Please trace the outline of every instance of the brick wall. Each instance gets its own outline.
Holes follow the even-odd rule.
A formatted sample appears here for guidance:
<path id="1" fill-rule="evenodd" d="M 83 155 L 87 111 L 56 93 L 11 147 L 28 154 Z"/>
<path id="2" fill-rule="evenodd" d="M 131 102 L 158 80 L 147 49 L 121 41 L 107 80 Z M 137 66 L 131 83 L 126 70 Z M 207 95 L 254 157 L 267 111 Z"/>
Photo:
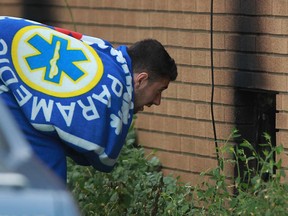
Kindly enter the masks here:
<path id="1" fill-rule="evenodd" d="M 210 110 L 211 92 L 210 15 L 210 0 L 77 0 L 67 0 L 69 9 L 64 0 L 53 1 L 19 0 L 0 0 L 0 15 L 22 16 L 66 28 L 74 29 L 85 34 L 101 37 L 115 44 L 130 44 L 137 40 L 149 37 L 155 38 L 162 42 L 177 62 L 179 70 L 179 77 L 163 95 L 162 106 L 146 109 L 138 117 L 136 126 L 140 142 L 149 152 L 157 148 L 157 154 L 163 165 L 165 173 L 173 173 L 181 176 L 181 180 L 195 183 L 199 182 L 199 173 L 216 166 L 214 139 Z M 214 0 L 214 35 L 213 39 L 214 49 L 214 75 L 215 81 L 214 108 L 217 136 L 220 145 L 227 139 L 232 129 L 236 127 L 249 138 L 254 135 L 255 125 L 255 116 L 250 115 L 255 109 L 256 92 L 263 92 L 274 95 L 277 110 L 276 119 L 276 143 L 284 145 L 286 153 L 288 149 L 288 107 L 287 78 L 288 66 L 287 62 L 288 46 L 288 0 Z M 288 158 L 283 153 L 284 167 L 288 167 Z M 229 168 L 227 172 L 233 176 L 233 169 Z"/>

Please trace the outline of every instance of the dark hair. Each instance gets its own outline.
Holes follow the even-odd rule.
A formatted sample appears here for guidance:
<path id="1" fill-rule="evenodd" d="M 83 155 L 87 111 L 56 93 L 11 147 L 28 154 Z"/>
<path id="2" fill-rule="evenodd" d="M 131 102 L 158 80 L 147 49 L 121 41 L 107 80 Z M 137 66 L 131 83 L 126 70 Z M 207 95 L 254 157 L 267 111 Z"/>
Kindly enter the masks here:
<path id="1" fill-rule="evenodd" d="M 152 78 L 160 78 L 164 77 L 169 79 L 172 81 L 176 80 L 178 74 L 177 71 L 177 67 L 173 58 L 170 57 L 170 56 L 161 43 L 156 40 L 152 39 L 144 39 L 146 40 L 138 41 L 128 48 L 128 53 L 132 61 L 132 69 L 134 73 L 139 73 L 142 71 L 147 71 Z"/>

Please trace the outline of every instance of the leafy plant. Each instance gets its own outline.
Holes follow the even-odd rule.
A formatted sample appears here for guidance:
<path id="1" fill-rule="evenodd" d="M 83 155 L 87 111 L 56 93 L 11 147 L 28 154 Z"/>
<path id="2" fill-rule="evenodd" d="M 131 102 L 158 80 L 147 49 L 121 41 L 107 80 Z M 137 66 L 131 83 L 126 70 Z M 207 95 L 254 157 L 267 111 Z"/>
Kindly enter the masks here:
<path id="1" fill-rule="evenodd" d="M 191 189 L 189 185 L 181 185 L 176 179 L 171 176 L 164 176 L 160 171 L 161 165 L 158 159 L 152 153 L 146 157 L 143 147 L 135 146 L 136 135 L 132 126 L 127 137 L 126 143 L 122 151 L 118 164 L 114 169 L 112 173 L 105 173 L 97 172 L 94 168 L 78 166 L 71 161 L 68 164 L 68 185 L 78 202 L 83 215 L 89 215 L 93 216 L 102 215 L 116 216 L 126 215 L 184 215 L 192 209 L 193 205 L 187 198 L 191 195 Z"/>
<path id="2" fill-rule="evenodd" d="M 143 149 L 135 144 L 136 135 L 133 126 L 128 135 L 126 144 L 122 151 L 118 164 L 112 173 L 107 174 L 98 172 L 91 168 L 78 166 L 69 160 L 68 185 L 78 202 L 84 216 L 92 216 L 103 215 L 107 216 L 146 215 L 172 216 L 184 215 L 287 215 L 288 208 L 288 185 L 280 182 L 285 173 L 281 169 L 281 160 L 275 161 L 275 156 L 283 152 L 283 146 L 272 146 L 269 134 L 264 134 L 266 142 L 262 152 L 257 152 L 253 146 L 245 139 L 239 144 L 230 141 L 240 138 L 238 131 L 234 131 L 229 139 L 219 150 L 219 165 L 209 171 L 201 173 L 203 180 L 201 184 L 193 186 L 188 184 L 180 183 L 178 179 L 171 176 L 164 176 L 161 172 L 161 163 L 152 153 L 146 157 Z M 234 165 L 238 175 L 233 177 L 225 175 L 225 170 L 228 165 Z M 250 166 L 252 160 L 256 166 Z"/>
<path id="3" fill-rule="evenodd" d="M 202 215 L 287 215 L 288 205 L 288 185 L 281 182 L 281 178 L 286 175 L 281 168 L 281 160 L 275 161 L 274 154 L 278 155 L 283 152 L 283 146 L 279 146 L 273 147 L 271 143 L 271 137 L 267 134 L 263 134 L 266 143 L 260 145 L 264 147 L 262 152 L 257 152 L 253 146 L 247 140 L 243 140 L 239 146 L 228 142 L 218 151 L 224 155 L 231 154 L 230 158 L 220 157 L 219 166 L 211 170 L 200 175 L 209 176 L 211 181 L 203 181 L 203 183 L 193 188 L 197 193 L 198 197 L 196 205 L 202 206 L 200 213 Z M 225 167 L 228 163 L 233 164 L 236 169 L 237 175 L 231 179 L 224 174 Z M 236 129 L 232 134 L 233 139 L 240 137 Z M 251 167 L 248 163 L 252 161 L 256 162 L 256 167 Z M 243 176 L 239 175 L 242 172 L 240 164 L 244 167 Z M 245 154 L 249 151 L 249 155 Z M 269 176 L 265 178 L 262 176 Z"/>

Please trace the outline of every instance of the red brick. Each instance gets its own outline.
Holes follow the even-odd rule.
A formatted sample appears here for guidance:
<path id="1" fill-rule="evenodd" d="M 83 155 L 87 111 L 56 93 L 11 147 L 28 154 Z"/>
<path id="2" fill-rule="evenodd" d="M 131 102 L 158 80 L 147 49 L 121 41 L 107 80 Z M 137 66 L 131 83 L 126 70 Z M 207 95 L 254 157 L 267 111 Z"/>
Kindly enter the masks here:
<path id="1" fill-rule="evenodd" d="M 213 35 L 213 48 L 216 49 L 228 49 L 232 47 L 225 47 L 225 34 L 219 34 L 221 33 L 217 34 L 217 33 Z M 209 49 L 210 47 L 212 45 L 209 45 Z"/>
<path id="2" fill-rule="evenodd" d="M 214 3 L 213 6 L 213 10 L 215 14 L 220 13 L 226 13 L 226 1 L 224 0 L 223 1 L 219 1 Z M 208 9 L 211 10 L 211 7 Z M 207 5 L 207 2 L 206 3 Z"/>
<path id="3" fill-rule="evenodd" d="M 288 174 L 288 170 L 284 168 L 282 168 L 282 170 L 284 173 L 286 177 L 282 177 L 281 179 L 281 183 L 288 183 L 288 177 L 287 179 Z M 277 171 L 280 172 L 280 170 Z"/>
<path id="4" fill-rule="evenodd" d="M 226 4 L 225 5 L 225 9 L 226 13 L 236 13 L 238 12 L 239 14 L 239 8 L 242 6 L 240 5 L 241 1 L 239 0 L 225 0 Z"/>
<path id="5" fill-rule="evenodd" d="M 207 1 L 200 0 L 196 0 L 196 8 L 197 12 L 210 12 L 210 10 L 211 10 L 209 1 L 205 0 Z"/>
<path id="6" fill-rule="evenodd" d="M 235 17 L 231 16 L 227 15 L 229 16 L 215 16 L 213 20 L 213 30 L 217 32 L 217 31 L 221 31 L 228 32 L 234 30 L 235 26 Z M 206 18 L 207 26 L 208 27 L 210 28 L 209 20 L 210 22 L 210 17 L 209 17 Z"/>
<path id="7" fill-rule="evenodd" d="M 178 39 L 179 32 L 177 31 L 169 31 L 166 36 L 167 36 L 167 42 L 168 44 L 177 46 L 178 45 L 182 42 L 179 40 Z"/>
<path id="8" fill-rule="evenodd" d="M 192 51 L 190 59 L 190 64 L 197 66 L 210 66 L 210 53 L 209 51 L 197 50 L 193 52 Z M 197 41 L 196 42 L 197 44 Z"/>
<path id="9" fill-rule="evenodd" d="M 165 128 L 168 126 L 164 124 L 167 124 L 165 123 L 166 121 L 163 117 L 154 115 L 151 119 L 150 122 L 149 129 L 156 131 L 158 130 L 161 131 L 165 131 Z"/>
<path id="10" fill-rule="evenodd" d="M 181 146 L 180 142 L 180 137 L 176 135 L 167 134 L 161 133 L 151 133 L 147 131 L 142 131 L 140 130 L 136 132 L 138 133 L 137 134 L 140 142 L 138 143 L 143 146 L 143 147 L 155 149 L 160 149 L 168 151 L 175 151 L 180 152 Z"/>
<path id="11" fill-rule="evenodd" d="M 196 118 L 199 119 L 205 119 L 209 118 L 209 120 L 211 115 L 210 110 L 210 106 L 207 105 L 209 104 L 198 104 L 194 105 L 196 106 Z"/>
<path id="12" fill-rule="evenodd" d="M 166 102 L 167 110 L 167 114 L 171 116 L 171 115 L 174 116 L 181 116 L 182 111 L 181 108 L 181 102 L 179 101 L 170 100 L 167 104 Z"/>
<path id="13" fill-rule="evenodd" d="M 276 134 L 276 141 L 277 145 L 281 145 L 285 148 L 287 149 L 288 147 L 288 141 L 287 143 L 288 137 L 288 132 L 284 131 L 286 130 L 281 130 L 281 128 Z"/>
<path id="14" fill-rule="evenodd" d="M 168 10 L 168 1 L 154 1 L 154 7 L 152 7 L 156 10 Z"/>
<path id="15" fill-rule="evenodd" d="M 206 127 L 206 123 L 202 121 L 191 121 L 191 135 L 199 137 L 205 137 L 206 131 L 205 133 Z"/>
<path id="16" fill-rule="evenodd" d="M 241 0 L 241 8 L 238 9 L 242 12 L 240 13 L 249 14 L 255 14 L 256 9 L 257 11 L 256 1 L 258 0 Z"/>
<path id="17" fill-rule="evenodd" d="M 164 125 L 164 129 L 165 127 L 164 131 L 172 133 L 177 133 L 178 129 L 177 131 L 177 123 L 178 119 L 174 118 L 171 118 L 167 117 L 163 119 Z"/>
<path id="18" fill-rule="evenodd" d="M 184 101 L 180 103 L 181 109 L 181 113 L 182 111 L 181 116 L 183 117 L 196 118 L 196 107 L 194 103 L 190 102 L 184 102 Z"/>
<path id="19" fill-rule="evenodd" d="M 210 99 L 210 94 L 209 90 L 210 90 L 212 89 L 206 86 L 192 86 L 191 89 L 191 95 L 192 100 L 199 101 L 208 102 Z"/>
<path id="20" fill-rule="evenodd" d="M 90 1 L 92 4 L 92 2 L 95 3 L 90 6 L 94 5 L 92 6 L 96 7 L 98 6 L 98 8 L 101 4 L 102 7 L 117 8 L 125 8 L 126 6 L 127 5 L 123 4 L 123 2 L 125 3 L 126 1 L 121 1 L 105 0 L 101 0 L 102 2 L 103 3 L 98 5 L 98 2 L 99 1 Z"/>
<path id="21" fill-rule="evenodd" d="M 192 126 L 192 121 L 188 119 L 181 119 L 181 122 L 179 119 L 177 122 L 177 134 L 182 135 L 189 135 L 191 134 Z"/>
<path id="22" fill-rule="evenodd" d="M 195 47 L 196 43 L 195 42 L 195 35 L 197 35 L 193 32 L 184 31 L 180 31 L 174 32 L 176 31 L 170 31 L 168 34 L 170 38 L 170 44 L 173 44 L 178 45 L 184 47 Z M 173 38 L 174 35 L 174 40 Z M 178 38 L 175 38 L 176 37 Z"/>
<path id="23" fill-rule="evenodd" d="M 177 52 L 177 58 L 178 58 L 177 60 L 178 64 L 182 64 L 189 65 L 193 64 L 194 57 L 193 57 L 194 55 L 195 54 L 190 51 L 192 50 L 183 49 L 178 49 Z"/>
<path id="24" fill-rule="evenodd" d="M 201 84 L 209 84 L 210 86 L 211 82 L 211 73 L 210 69 L 204 68 L 192 68 L 190 69 L 191 77 L 191 82 Z"/>
<path id="25" fill-rule="evenodd" d="M 276 100 L 277 110 L 281 111 L 284 110 L 282 111 L 287 111 L 288 109 L 288 95 L 284 93 L 282 94 L 277 94 L 276 96 Z"/>
<path id="26" fill-rule="evenodd" d="M 123 5 L 125 5 L 125 8 L 132 9 L 132 10 L 135 9 L 142 8 L 142 5 L 140 8 L 139 5 L 141 5 L 143 1 L 139 0 L 125 0 L 127 1 L 122 1 L 124 4 L 124 2 L 127 3 Z"/>
<path id="27" fill-rule="evenodd" d="M 288 2 L 285 0 L 276 0 L 278 1 L 273 1 L 273 15 L 280 16 L 286 16 L 288 12 Z"/>
<path id="28" fill-rule="evenodd" d="M 217 85 L 226 86 L 230 86 L 236 83 L 235 79 L 236 80 L 234 77 L 236 76 L 234 71 L 228 70 L 214 70 L 214 84 Z M 211 73 L 209 70 L 209 74 L 211 77 Z"/>
<path id="29" fill-rule="evenodd" d="M 273 91 L 283 92 L 287 91 L 287 77 L 286 75 L 272 74 L 267 74 L 263 75 L 265 76 L 267 81 L 265 86 L 264 88 L 268 90 Z"/>
<path id="30" fill-rule="evenodd" d="M 182 1 L 177 1 L 176 5 L 174 0 L 166 0 L 167 2 L 167 9 L 170 11 L 181 11 L 182 9 Z"/>
<path id="31" fill-rule="evenodd" d="M 187 183 L 191 185 L 197 186 L 195 185 L 200 185 L 202 182 L 207 181 L 208 177 L 206 176 L 202 176 L 198 175 L 201 173 L 190 173 L 183 171 L 176 170 L 164 168 L 162 171 L 164 174 L 165 175 L 171 175 L 175 178 L 179 178 L 178 182 L 180 183 L 182 182 L 186 184 Z"/>
<path id="32" fill-rule="evenodd" d="M 194 14 L 193 14 L 191 18 L 192 19 L 191 24 L 191 29 L 198 30 L 209 30 L 210 28 L 210 17 L 208 15 Z"/>
<path id="33" fill-rule="evenodd" d="M 258 25 L 259 29 L 258 33 L 273 34 L 281 34 L 283 30 L 282 27 L 282 19 L 274 19 L 270 17 L 261 17 L 261 19 L 259 19 Z"/>
<path id="34" fill-rule="evenodd" d="M 277 113 L 276 116 L 276 128 L 281 129 L 288 129 L 288 114 L 286 113 Z"/>
<path id="35" fill-rule="evenodd" d="M 189 84 L 178 84 L 177 87 L 177 98 L 180 99 L 185 99 L 190 100 L 191 98 L 191 85 Z"/>
<path id="36" fill-rule="evenodd" d="M 288 20 L 287 19 L 283 19 L 279 22 L 281 22 L 281 34 L 285 34 L 284 35 L 288 34 Z"/>
<path id="37" fill-rule="evenodd" d="M 217 161 L 214 159 L 209 158 L 195 157 L 190 157 L 190 162 L 189 160 L 190 166 L 190 170 L 193 172 L 199 172 L 197 173 L 205 172 L 214 168 L 216 168 L 217 164 Z"/>
<path id="38" fill-rule="evenodd" d="M 204 138 L 190 137 L 183 137 L 185 136 L 181 137 L 181 151 L 184 153 L 188 153 L 196 155 L 194 156 L 196 157 L 200 155 L 203 156 L 211 156 L 215 155 L 215 149 L 214 142 Z"/>
<path id="39" fill-rule="evenodd" d="M 4 4 L 2 5 L 13 4 L 22 4 L 23 3 L 22 0 L 1 0 L 1 1 L 0 5 Z"/>
<path id="40" fill-rule="evenodd" d="M 186 153 L 195 153 L 196 149 L 196 138 L 194 137 L 181 136 L 181 152 Z M 199 154 L 204 153 L 204 152 L 199 151 Z"/>
<path id="41" fill-rule="evenodd" d="M 283 95 L 281 94 L 276 94 L 276 110 L 279 111 L 283 110 L 283 100 L 282 102 Z"/>
<path id="42" fill-rule="evenodd" d="M 227 141 L 230 137 L 232 132 L 235 128 L 235 125 L 231 124 L 223 124 L 220 123 L 216 124 L 217 139 L 222 140 L 223 140 Z"/>
<path id="43" fill-rule="evenodd" d="M 145 106 L 145 111 L 152 113 L 155 113 L 167 115 L 167 114 L 169 115 L 168 111 L 167 110 L 168 104 L 171 102 L 164 99 L 166 98 L 163 99 L 162 97 L 161 104 L 158 106 L 151 106 L 150 108 L 146 107 Z"/>
<path id="44" fill-rule="evenodd" d="M 167 44 L 168 42 L 168 37 L 169 33 L 167 31 L 163 30 L 160 30 L 156 29 L 151 32 L 152 38 L 153 38 L 159 41 L 163 44 Z M 136 30 L 131 30 L 134 31 Z"/>
<path id="45" fill-rule="evenodd" d="M 198 33 L 196 34 L 195 35 L 195 48 L 209 48 L 210 50 L 210 34 L 208 33 Z"/>
<path id="46" fill-rule="evenodd" d="M 184 170 L 189 171 L 189 156 L 180 154 L 173 153 L 162 151 L 157 151 L 156 154 L 156 156 L 160 159 L 161 163 L 164 167 L 168 167 L 173 169 Z"/>
<path id="47" fill-rule="evenodd" d="M 284 168 L 288 167 L 288 157 L 287 153 L 283 153 L 285 152 L 281 153 L 282 154 L 278 155 L 277 154 L 276 161 L 279 161 L 281 158 L 282 162 L 282 167 L 286 167 Z"/>
<path id="48" fill-rule="evenodd" d="M 6 5 L 1 3 L 0 6 L 0 11 L 1 15 L 10 16 L 21 17 L 22 15 L 22 9 L 20 5 Z"/>
<path id="49" fill-rule="evenodd" d="M 287 54 L 287 49 L 288 43 L 286 38 L 282 38 L 269 36 L 260 36 L 256 38 L 256 41 L 257 51 L 260 52 L 283 54 Z"/>
<path id="50" fill-rule="evenodd" d="M 229 107 L 221 106 L 217 108 L 221 109 L 217 112 L 220 113 L 220 112 L 223 113 L 224 117 L 225 118 L 221 121 L 232 123 L 235 122 L 235 108 L 233 107 Z M 218 118 L 221 119 L 223 118 Z"/>
<path id="51" fill-rule="evenodd" d="M 138 113 L 136 122 L 135 127 L 137 128 L 146 129 L 150 129 L 150 117 L 144 114 L 139 114 Z"/>
<path id="52" fill-rule="evenodd" d="M 177 98 L 178 90 L 178 86 L 175 82 L 171 82 L 169 85 L 168 89 L 163 92 L 162 96 L 164 97 Z"/>
<path id="53" fill-rule="evenodd" d="M 275 0 L 262 0 L 261 3 L 262 4 L 257 4 L 257 14 L 266 15 L 273 15 L 273 14 L 272 10 L 273 12 L 272 2 Z"/>
<path id="54" fill-rule="evenodd" d="M 141 5 L 140 3 L 141 8 L 146 9 L 154 9 L 154 2 L 156 1 L 152 0 L 141 0 Z"/>
<path id="55" fill-rule="evenodd" d="M 183 13 L 178 13 L 176 17 L 175 16 L 176 22 L 176 26 L 174 27 L 177 27 L 179 29 L 184 29 L 189 30 L 191 29 L 192 21 L 192 16 L 191 14 Z M 174 0 L 172 1 L 176 2 Z"/>
<path id="56" fill-rule="evenodd" d="M 187 0 L 183 0 L 181 1 L 182 3 L 182 11 L 184 11 L 195 12 L 196 10 L 196 1 Z"/>

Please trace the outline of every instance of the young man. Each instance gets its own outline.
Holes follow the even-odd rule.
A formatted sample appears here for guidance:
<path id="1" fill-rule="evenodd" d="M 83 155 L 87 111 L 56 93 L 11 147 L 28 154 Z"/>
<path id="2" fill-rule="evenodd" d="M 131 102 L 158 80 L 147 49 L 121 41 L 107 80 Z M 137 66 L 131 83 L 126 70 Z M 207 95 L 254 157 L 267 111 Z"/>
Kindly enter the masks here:
<path id="1" fill-rule="evenodd" d="M 162 91 L 168 88 L 169 82 L 175 80 L 177 76 L 177 69 L 174 61 L 158 41 L 150 39 L 137 42 L 130 47 L 120 46 L 116 49 L 108 42 L 101 39 L 62 29 L 19 18 L 7 17 L 0 17 L 0 97 L 8 106 L 18 122 L 21 129 L 38 157 L 61 178 L 66 182 L 66 156 L 69 156 L 79 164 L 84 165 L 91 165 L 99 171 L 110 172 L 113 168 L 122 147 L 134 114 L 143 110 L 145 106 L 160 105 Z"/>

